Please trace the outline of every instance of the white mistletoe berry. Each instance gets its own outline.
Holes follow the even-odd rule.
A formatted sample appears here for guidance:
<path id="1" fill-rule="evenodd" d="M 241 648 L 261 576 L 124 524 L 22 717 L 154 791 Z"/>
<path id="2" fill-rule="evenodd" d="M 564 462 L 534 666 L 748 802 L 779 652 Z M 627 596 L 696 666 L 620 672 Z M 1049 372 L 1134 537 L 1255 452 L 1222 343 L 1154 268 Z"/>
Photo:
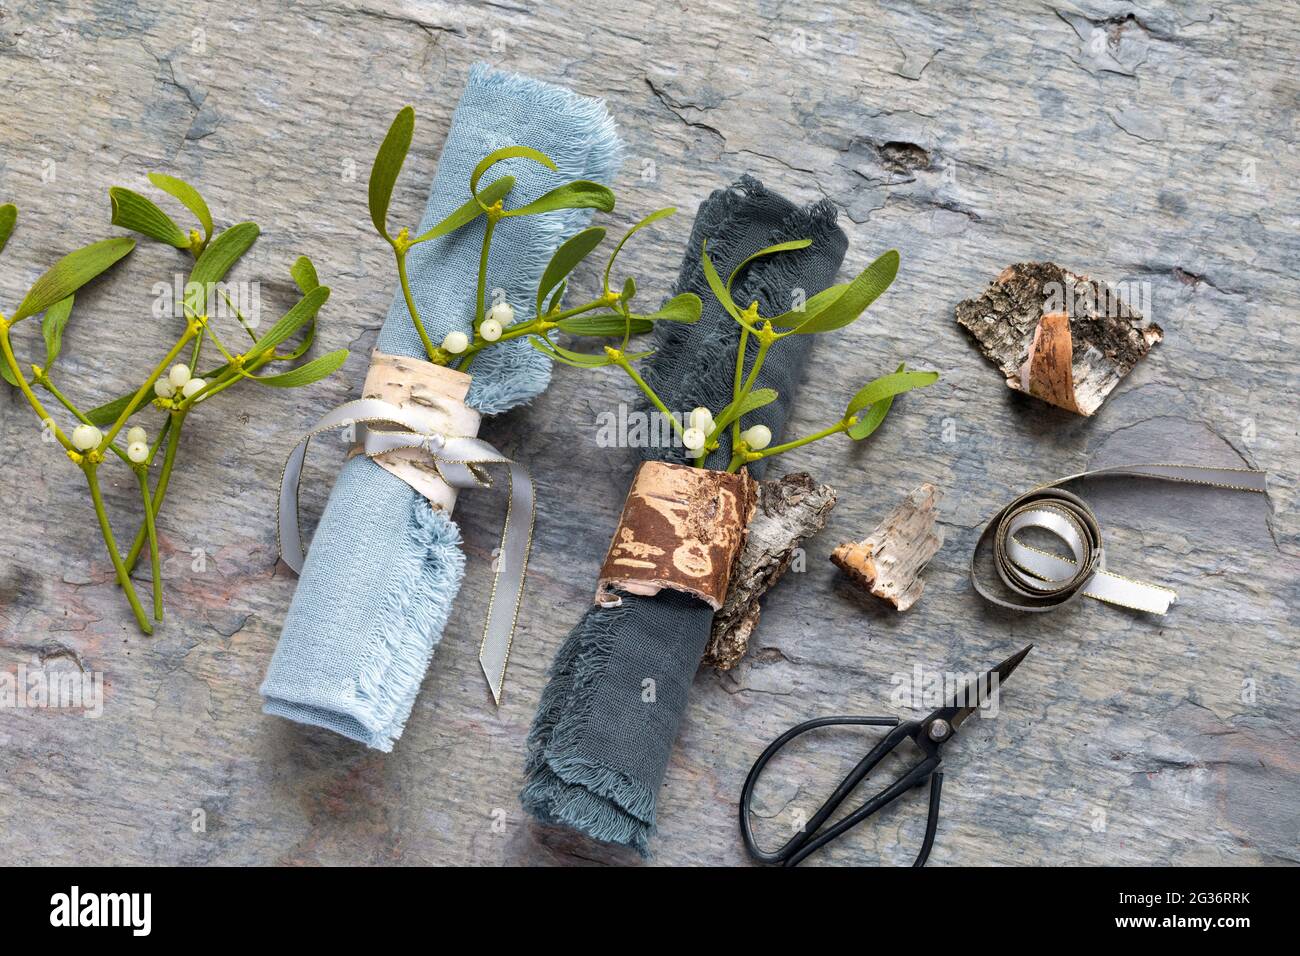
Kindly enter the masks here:
<path id="1" fill-rule="evenodd" d="M 494 318 L 487 318 L 482 323 L 479 330 L 480 334 L 485 341 L 492 342 L 496 341 L 501 337 L 503 330 L 501 322 Z"/>
<path id="2" fill-rule="evenodd" d="M 92 424 L 79 424 L 73 431 L 71 440 L 75 448 L 81 451 L 87 451 L 97 446 L 101 441 L 103 436 L 100 430 Z"/>
<path id="3" fill-rule="evenodd" d="M 189 367 L 183 364 L 177 364 L 170 369 L 167 376 L 168 380 L 174 389 L 182 389 L 191 379 L 191 373 Z"/>
<path id="4" fill-rule="evenodd" d="M 192 378 L 184 383 L 182 390 L 182 394 L 184 398 L 190 398 L 204 388 L 207 384 L 205 380 L 201 378 Z"/>
<path id="5" fill-rule="evenodd" d="M 489 309 L 485 318 L 490 320 L 494 320 L 498 322 L 502 328 L 509 327 L 514 321 L 514 311 L 511 305 L 507 302 L 499 302 Z"/>
<path id="6" fill-rule="evenodd" d="M 467 350 L 469 343 L 468 337 L 464 332 L 458 331 L 452 331 L 447 334 L 442 343 L 442 348 L 450 354 L 461 354 Z"/>
<path id="7" fill-rule="evenodd" d="M 154 382 L 154 390 L 156 395 L 160 398 L 167 399 L 173 396 L 175 389 L 167 378 L 161 377 Z"/>
<path id="8" fill-rule="evenodd" d="M 704 431 L 697 427 L 688 427 L 683 434 L 683 443 L 688 450 L 694 451 L 698 451 L 703 448 L 706 440 L 706 435 Z"/>
<path id="9" fill-rule="evenodd" d="M 147 432 L 142 426 L 134 426 L 127 430 L 127 438 L 128 444 L 135 443 L 147 443 Z"/>
<path id="10" fill-rule="evenodd" d="M 770 429 L 764 425 L 755 425 L 742 432 L 741 438 L 750 449 L 755 451 L 764 449 L 771 443 L 772 437 Z"/>
<path id="11" fill-rule="evenodd" d="M 706 434 L 714 428 L 714 420 L 711 411 L 706 407 L 701 406 L 694 409 L 690 414 L 688 422 L 691 427 L 696 428 L 706 433 Z"/>
<path id="12" fill-rule="evenodd" d="M 128 444 L 127 451 L 127 455 L 130 461 L 138 464 L 144 462 L 148 458 L 149 450 L 147 444 L 143 441 L 132 441 Z"/>

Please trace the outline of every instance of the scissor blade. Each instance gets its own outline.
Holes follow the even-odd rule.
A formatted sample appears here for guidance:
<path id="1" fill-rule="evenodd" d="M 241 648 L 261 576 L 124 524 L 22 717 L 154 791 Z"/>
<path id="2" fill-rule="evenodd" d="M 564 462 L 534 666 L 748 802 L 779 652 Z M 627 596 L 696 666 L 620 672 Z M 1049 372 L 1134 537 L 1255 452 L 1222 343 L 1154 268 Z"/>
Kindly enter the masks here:
<path id="1" fill-rule="evenodd" d="M 949 705 L 934 712 L 926 721 L 939 718 L 946 720 L 954 730 L 979 707 L 981 703 L 1000 688 L 1002 684 L 1019 665 L 1034 645 L 1030 644 L 989 671 L 973 686 L 968 684 L 958 691 Z"/>

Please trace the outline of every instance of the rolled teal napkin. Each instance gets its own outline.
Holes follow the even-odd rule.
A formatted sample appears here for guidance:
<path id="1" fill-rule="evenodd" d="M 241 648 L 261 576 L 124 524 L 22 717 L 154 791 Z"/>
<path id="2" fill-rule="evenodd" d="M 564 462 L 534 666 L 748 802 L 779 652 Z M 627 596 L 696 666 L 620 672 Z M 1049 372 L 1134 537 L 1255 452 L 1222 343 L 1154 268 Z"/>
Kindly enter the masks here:
<path id="1" fill-rule="evenodd" d="M 388 752 L 400 736 L 449 615 L 466 567 L 457 524 L 400 480 L 362 455 L 344 464 L 316 530 L 261 692 L 265 712 L 325 728 Z M 614 123 L 603 101 L 579 96 L 566 89 L 476 63 L 455 112 L 419 231 L 428 229 L 469 199 L 470 171 L 487 153 L 508 145 L 527 145 L 553 158 L 557 173 L 527 160 L 512 160 L 493 168 L 493 178 L 508 174 L 517 178 L 507 205 L 519 206 L 570 180 L 587 179 L 609 184 L 617 169 L 620 151 Z M 412 247 L 408 262 L 412 291 L 428 334 L 437 343 L 451 330 L 471 331 L 483 223 L 481 219 L 449 236 Z M 542 271 L 559 243 L 590 222 L 591 210 L 566 210 L 501 220 L 494 233 L 487 288 L 501 290 L 520 315 L 528 314 Z M 502 412 L 531 400 L 548 386 L 551 363 L 522 339 L 488 348 L 475 360 L 467 403 L 487 415 Z M 426 358 L 401 293 L 395 295 L 376 345 L 382 352 Z"/>
<path id="2" fill-rule="evenodd" d="M 622 604 L 612 608 L 590 605 L 557 653 L 529 737 L 522 805 L 540 821 L 571 827 L 599 840 L 628 846 L 646 854 L 655 824 L 659 793 L 697 669 L 705 649 L 713 616 L 712 608 L 693 597 L 667 589 L 652 597 L 622 594 Z M 836 223 L 835 207 L 827 200 L 802 208 L 745 175 L 732 188 L 716 191 L 700 207 L 674 293 L 695 292 L 704 301 L 703 315 L 695 325 L 664 324 L 657 327 L 658 349 L 647 365 L 646 378 L 669 409 L 722 408 L 730 401 L 740 329 L 710 292 L 699 253 L 707 240 L 710 257 L 724 277 L 764 246 L 805 237 L 813 242 L 805 249 L 756 261 L 737 279 L 736 302 L 758 301 L 764 315 L 786 311 L 798 289 L 809 298 L 832 284 L 844 257 L 848 239 Z M 746 424 L 763 423 L 779 441 L 815 336 L 792 336 L 770 352 L 755 384 L 778 390 L 779 398 L 746 418 Z M 730 435 L 725 430 L 707 466 L 722 469 L 730 459 Z M 647 458 L 685 462 L 684 449 L 650 448 Z M 764 460 L 747 466 L 754 477 L 761 477 Z M 653 700 L 646 699 L 645 686 L 654 681 Z"/>

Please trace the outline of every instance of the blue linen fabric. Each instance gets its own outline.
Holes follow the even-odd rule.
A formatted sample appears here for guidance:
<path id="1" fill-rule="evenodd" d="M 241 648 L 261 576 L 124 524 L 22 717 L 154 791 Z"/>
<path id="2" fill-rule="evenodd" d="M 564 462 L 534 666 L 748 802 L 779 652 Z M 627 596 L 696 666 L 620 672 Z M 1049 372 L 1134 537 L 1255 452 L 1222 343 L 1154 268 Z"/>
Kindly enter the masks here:
<path id="1" fill-rule="evenodd" d="M 344 464 L 317 528 L 261 691 L 266 713 L 331 730 L 385 752 L 400 736 L 444 628 L 466 568 L 457 525 L 406 484 L 362 455 Z M 489 152 L 508 145 L 526 145 L 546 153 L 557 165 L 556 173 L 528 160 L 511 160 L 491 168 L 485 182 L 510 173 L 517 179 L 506 206 L 515 208 L 574 178 L 610 184 L 619 166 L 620 147 L 612 118 L 602 100 L 579 96 L 566 89 L 476 63 L 455 112 L 419 230 L 429 229 L 468 199 L 471 170 Z M 426 329 L 436 344 L 451 330 L 471 330 L 483 218 L 449 236 L 414 246 L 407 257 L 412 291 Z M 487 289 L 502 291 L 521 319 L 529 314 L 541 273 L 558 244 L 591 221 L 590 209 L 503 219 L 494 232 Z M 468 404 L 485 414 L 497 414 L 530 401 L 548 386 L 551 361 L 519 339 L 483 351 L 473 365 Z M 376 347 L 386 353 L 426 357 L 399 289 L 380 332 Z"/>

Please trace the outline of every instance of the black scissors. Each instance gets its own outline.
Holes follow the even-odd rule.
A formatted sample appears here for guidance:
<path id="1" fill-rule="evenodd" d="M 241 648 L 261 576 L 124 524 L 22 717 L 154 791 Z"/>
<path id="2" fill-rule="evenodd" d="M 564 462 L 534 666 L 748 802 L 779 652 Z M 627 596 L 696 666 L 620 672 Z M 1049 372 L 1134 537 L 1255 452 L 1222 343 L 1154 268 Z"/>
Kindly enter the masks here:
<path id="1" fill-rule="evenodd" d="M 810 720 L 795 726 L 773 741 L 755 762 L 745 782 L 739 804 L 741 832 L 749 854 L 759 862 L 793 866 L 913 788 L 930 781 L 929 808 L 923 843 L 913 866 L 924 866 L 936 835 L 942 780 L 940 747 L 952 739 L 958 726 L 1013 672 L 1034 645 L 1029 645 L 988 672 L 977 686 L 964 685 L 949 705 L 938 709 L 920 721 L 901 721 L 894 717 L 832 716 Z M 895 728 L 863 757 L 806 825 L 780 849 L 769 853 L 757 846 L 750 824 L 752 793 L 765 764 L 785 745 L 803 733 L 822 727 L 836 725 L 889 726 Z M 819 835 L 818 831 L 842 803 L 880 761 L 910 738 L 922 752 L 922 760 L 852 813 Z"/>

